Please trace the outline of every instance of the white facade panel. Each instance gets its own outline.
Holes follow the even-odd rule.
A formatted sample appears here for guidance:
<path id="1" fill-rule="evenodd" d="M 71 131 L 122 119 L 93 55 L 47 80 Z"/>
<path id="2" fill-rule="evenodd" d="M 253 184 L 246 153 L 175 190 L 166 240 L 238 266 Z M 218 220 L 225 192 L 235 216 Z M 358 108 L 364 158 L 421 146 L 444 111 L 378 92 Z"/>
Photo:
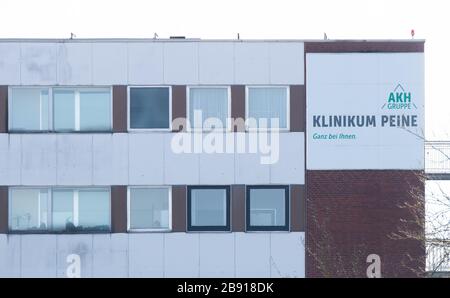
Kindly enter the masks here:
<path id="1" fill-rule="evenodd" d="M 93 236 L 93 277 L 100 277 L 121 278 L 128 277 L 128 234 L 98 234 Z"/>
<path id="2" fill-rule="evenodd" d="M 358 169 L 392 169 L 421 170 L 424 166 L 424 76 L 423 53 L 354 53 L 350 54 L 307 54 L 307 168 L 311 170 Z M 346 119 L 338 121 L 333 119 Z"/>
<path id="3" fill-rule="evenodd" d="M 52 134 L 25 134 L 21 136 L 21 147 L 22 161 L 21 180 L 21 184 L 26 185 L 56 185 L 56 135 Z"/>
<path id="4" fill-rule="evenodd" d="M 235 233 L 236 269 L 236 277 L 241 278 L 247 278 L 251 277 L 260 278 L 267 278 L 271 276 L 270 271 L 270 233 Z"/>
<path id="5" fill-rule="evenodd" d="M 235 43 L 235 84 L 270 84 L 270 74 L 269 51 L 268 43 L 260 42 L 251 42 L 247 43 Z"/>
<path id="6" fill-rule="evenodd" d="M 305 146 L 304 142 L 305 134 L 301 132 L 292 132 L 290 133 L 280 133 L 279 136 L 280 139 L 279 144 L 279 157 L 277 162 L 270 165 L 270 182 L 276 184 L 305 184 L 305 153 L 304 155 Z"/>
<path id="7" fill-rule="evenodd" d="M 198 84 L 199 80 L 198 71 L 198 42 L 166 42 L 164 45 L 164 84 Z"/>
<path id="8" fill-rule="evenodd" d="M 164 277 L 164 233 L 129 233 L 129 277 L 135 277 L 139 278 L 148 277 L 153 277 L 158 278 Z"/>
<path id="9" fill-rule="evenodd" d="M 56 277 L 57 267 L 56 259 L 57 245 L 57 235 L 29 235 L 29 236 L 21 238 L 21 252 L 20 250 L 21 258 L 21 277 L 35 278 L 38 277 Z"/>
<path id="10" fill-rule="evenodd" d="M 127 84 L 128 76 L 128 64 L 127 43 L 92 43 L 93 67 L 93 85 L 100 85 Z"/>
<path id="11" fill-rule="evenodd" d="M 93 151 L 92 153 L 93 136 L 88 134 L 61 134 L 57 136 L 57 185 L 82 185 L 84 186 L 93 184 L 92 174 L 93 168 Z"/>
<path id="12" fill-rule="evenodd" d="M 20 185 L 21 181 L 21 136 L 13 134 L 0 134 L 0 185 Z"/>
<path id="13" fill-rule="evenodd" d="M 271 256 L 270 260 L 271 266 L 271 277 L 292 278 L 305 277 L 305 236 L 303 232 L 297 232 L 293 233 L 272 233 L 270 238 L 270 248 Z"/>
<path id="14" fill-rule="evenodd" d="M 129 136 L 129 183 L 132 185 L 160 185 L 164 183 L 164 134 L 160 133 L 130 133 Z"/>
<path id="15" fill-rule="evenodd" d="M 169 233 L 164 235 L 165 242 L 164 243 L 164 251 L 165 277 L 199 277 L 199 266 L 200 262 L 199 257 L 199 233 Z"/>
<path id="16" fill-rule="evenodd" d="M 21 66 L 20 43 L 0 43 L 0 85 L 19 85 L 21 81 L 20 73 L 21 71 Z"/>
<path id="17" fill-rule="evenodd" d="M 92 43 L 58 43 L 57 68 L 57 75 L 58 73 L 57 82 L 61 85 L 91 85 L 93 82 L 93 69 L 92 64 L 93 60 L 92 55 Z"/>
<path id="18" fill-rule="evenodd" d="M 57 43 L 22 43 L 21 48 L 21 85 L 48 85 L 57 82 Z"/>
<path id="19" fill-rule="evenodd" d="M 6 277 L 17 278 L 21 276 L 21 253 L 22 255 L 21 246 L 21 236 L 17 235 L 0 235 L 0 271 L 0 277 Z"/>
<path id="20" fill-rule="evenodd" d="M 199 235 L 200 239 L 200 270 L 199 277 L 215 278 L 222 277 L 234 277 L 235 273 L 234 263 L 235 257 L 235 252 L 234 241 L 235 235 L 232 233 L 202 233 Z"/>
<path id="21" fill-rule="evenodd" d="M 164 52 L 164 48 L 162 43 L 151 42 L 153 43 L 128 43 L 128 83 L 132 85 L 164 84 L 164 66 L 163 62 Z"/>
<path id="22" fill-rule="evenodd" d="M 209 42 L 207 43 L 199 43 L 199 84 L 234 84 L 234 44 L 227 42 Z"/>
<path id="23" fill-rule="evenodd" d="M 276 42 L 274 43 L 269 43 L 270 69 L 270 84 L 304 84 L 304 43 L 284 42 Z"/>

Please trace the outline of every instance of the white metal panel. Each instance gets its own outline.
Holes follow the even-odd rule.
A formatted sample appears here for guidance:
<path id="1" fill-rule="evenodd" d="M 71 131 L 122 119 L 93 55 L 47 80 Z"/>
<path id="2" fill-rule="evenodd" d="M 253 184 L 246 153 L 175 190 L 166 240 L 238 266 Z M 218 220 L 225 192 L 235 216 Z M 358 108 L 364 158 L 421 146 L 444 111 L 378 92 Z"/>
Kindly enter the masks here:
<path id="1" fill-rule="evenodd" d="M 93 234 L 93 277 L 128 277 L 128 234 Z"/>
<path id="2" fill-rule="evenodd" d="M 402 83 L 408 86 L 412 84 L 423 86 L 424 62 L 424 57 L 423 53 L 385 53 L 380 55 L 380 83 L 385 84 L 391 84 L 391 82 L 396 81 L 400 78 Z"/>
<path id="3" fill-rule="evenodd" d="M 271 84 L 304 84 L 304 43 L 300 42 L 273 42 L 269 44 L 270 66 L 270 80 Z"/>
<path id="4" fill-rule="evenodd" d="M 234 84 L 234 44 L 229 42 L 206 42 L 202 43 L 200 42 L 198 46 L 199 48 L 199 84 Z"/>
<path id="5" fill-rule="evenodd" d="M 164 137 L 164 159 L 165 171 L 164 175 L 165 177 L 164 182 L 169 185 L 184 184 L 199 184 L 199 154 L 193 153 L 177 153 L 173 150 L 172 145 L 172 138 L 177 135 L 181 137 L 184 134 L 185 137 L 193 139 L 192 135 L 188 133 L 177 133 L 179 134 L 166 134 Z"/>
<path id="6" fill-rule="evenodd" d="M 270 183 L 270 164 L 262 164 L 262 156 L 257 149 L 256 153 L 251 153 L 248 146 L 244 153 L 239 153 L 238 151 L 235 155 L 235 179 L 236 183 L 245 184 L 265 184 Z M 250 138 L 249 134 L 243 133 L 236 133 L 236 138 L 245 138 L 245 143 L 248 145 L 250 140 L 248 139 Z M 239 141 L 236 141 L 237 144 Z"/>
<path id="7" fill-rule="evenodd" d="M 131 233 L 129 236 L 129 277 L 164 277 L 164 233 Z"/>
<path id="8" fill-rule="evenodd" d="M 99 85 L 126 84 L 128 77 L 128 67 L 127 44 L 122 42 L 122 43 L 92 43 L 93 67 L 93 85 Z"/>
<path id="9" fill-rule="evenodd" d="M 291 132 L 289 133 L 279 133 L 279 157 L 278 162 L 270 165 L 270 175 L 271 183 L 290 184 L 305 184 L 305 146 L 304 142 L 305 134 L 302 132 Z"/>
<path id="10" fill-rule="evenodd" d="M 159 42 L 151 42 L 147 43 L 128 43 L 128 84 L 140 84 L 144 85 L 155 84 L 163 84 L 164 80 L 163 50 L 163 44 Z"/>
<path id="11" fill-rule="evenodd" d="M 164 45 L 164 84 L 196 84 L 199 82 L 198 71 L 198 42 L 166 42 Z"/>
<path id="12" fill-rule="evenodd" d="M 270 249 L 271 253 L 271 277 L 305 277 L 305 238 L 303 232 L 293 232 L 289 233 L 270 233 L 271 245 Z"/>
<path id="13" fill-rule="evenodd" d="M 57 261 L 57 277 L 67 277 L 67 270 L 71 264 L 72 260 L 67 258 L 72 255 L 76 255 L 80 257 L 80 274 L 82 278 L 93 277 L 93 235 L 86 234 L 82 235 L 71 235 L 67 234 L 65 235 L 57 235 L 57 253 L 56 257 Z"/>
<path id="14" fill-rule="evenodd" d="M 49 85 L 57 83 L 57 47 L 56 43 L 38 43 L 33 42 L 29 43 L 22 43 L 21 48 L 21 83 L 24 85 Z"/>
<path id="15" fill-rule="evenodd" d="M 20 85 L 21 81 L 20 74 L 20 66 L 21 68 L 20 59 L 20 43 L 0 43 L 0 84 L 5 85 Z"/>
<path id="16" fill-rule="evenodd" d="M 21 276 L 21 235 L 8 235 L 4 234 L 0 236 L 0 277 L 12 277 L 17 278 Z"/>
<path id="17" fill-rule="evenodd" d="M 235 45 L 235 84 L 270 84 L 270 74 L 269 51 L 268 42 L 237 42 Z"/>
<path id="18" fill-rule="evenodd" d="M 57 244 L 56 235 L 21 235 L 21 277 L 56 277 L 57 267 L 56 260 Z"/>
<path id="19" fill-rule="evenodd" d="M 236 277 L 270 277 L 270 234 L 266 233 L 235 233 L 235 243 L 236 265 Z"/>
<path id="20" fill-rule="evenodd" d="M 199 277 L 199 233 L 167 233 L 169 234 L 164 234 L 165 242 L 164 246 L 165 250 L 164 258 L 165 270 L 165 277 Z"/>
<path id="21" fill-rule="evenodd" d="M 22 149 L 22 161 L 21 180 L 23 185 L 56 185 L 56 136 L 53 134 L 23 134 L 21 147 Z"/>
<path id="22" fill-rule="evenodd" d="M 218 277 L 234 277 L 235 272 L 234 263 L 235 256 L 234 243 L 234 235 L 231 233 L 202 233 L 199 235 L 200 239 L 200 271 L 199 276 L 211 278 Z"/>
<path id="23" fill-rule="evenodd" d="M 93 157 L 92 149 L 93 135 L 71 134 L 61 134 L 57 136 L 57 185 L 92 185 L 92 155 Z"/>
<path id="24" fill-rule="evenodd" d="M 0 185 L 21 185 L 21 136 L 13 134 L 0 134 Z"/>
<path id="25" fill-rule="evenodd" d="M 92 43 L 58 43 L 58 50 L 57 64 L 58 70 L 58 84 L 63 85 L 91 85 L 93 81 L 92 74 Z"/>
<path id="26" fill-rule="evenodd" d="M 132 185 L 158 185 L 163 184 L 164 178 L 164 133 L 130 133 L 129 136 L 129 183 Z"/>

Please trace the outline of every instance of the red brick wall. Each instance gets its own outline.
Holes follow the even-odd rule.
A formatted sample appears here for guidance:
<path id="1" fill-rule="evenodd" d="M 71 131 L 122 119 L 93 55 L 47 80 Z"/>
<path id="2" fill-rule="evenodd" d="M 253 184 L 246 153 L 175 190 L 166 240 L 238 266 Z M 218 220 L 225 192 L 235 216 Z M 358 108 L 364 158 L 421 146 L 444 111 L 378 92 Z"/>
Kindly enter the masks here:
<path id="1" fill-rule="evenodd" d="M 424 181 L 422 171 L 413 171 L 366 170 L 362 171 L 307 171 L 307 198 L 306 277 L 365 277 L 368 264 L 365 260 L 369 254 L 378 254 L 381 259 L 381 273 L 383 277 L 414 277 L 423 274 L 425 263 L 424 231 L 423 227 L 424 217 Z"/>

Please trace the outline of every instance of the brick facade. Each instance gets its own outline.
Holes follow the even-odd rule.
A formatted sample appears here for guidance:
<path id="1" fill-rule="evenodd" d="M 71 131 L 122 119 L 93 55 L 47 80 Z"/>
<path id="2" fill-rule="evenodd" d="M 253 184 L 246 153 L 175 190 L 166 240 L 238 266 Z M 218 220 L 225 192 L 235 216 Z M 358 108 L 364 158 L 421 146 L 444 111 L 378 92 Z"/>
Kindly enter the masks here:
<path id="1" fill-rule="evenodd" d="M 368 264 L 365 260 L 369 254 L 378 254 L 381 259 L 381 273 L 383 277 L 413 277 L 423 274 L 425 263 L 425 251 L 423 239 L 424 205 L 424 183 L 422 171 L 354 170 L 350 171 L 307 171 L 307 198 L 306 277 L 365 277 Z"/>

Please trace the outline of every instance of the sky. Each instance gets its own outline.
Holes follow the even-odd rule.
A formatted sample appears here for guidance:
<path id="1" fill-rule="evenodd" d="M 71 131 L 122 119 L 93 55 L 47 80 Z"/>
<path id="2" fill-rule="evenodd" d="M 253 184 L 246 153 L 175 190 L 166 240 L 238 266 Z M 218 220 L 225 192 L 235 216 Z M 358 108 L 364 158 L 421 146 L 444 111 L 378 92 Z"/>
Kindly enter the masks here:
<path id="1" fill-rule="evenodd" d="M 75 33 L 77 38 L 104 38 L 113 37 L 136 38 L 152 38 L 155 31 L 161 39 L 176 35 L 196 38 L 233 39 L 239 32 L 241 39 L 283 39 L 322 39 L 325 31 L 329 39 L 411 39 L 411 29 L 415 30 L 415 39 L 425 39 L 425 100 L 426 140 L 450 140 L 450 98 L 448 90 L 450 62 L 449 43 L 450 19 L 450 4 L 448 0 L 419 1 L 415 0 L 221 0 L 33 0 L 0 0 L 0 38 L 69 38 L 71 32 Z"/>

